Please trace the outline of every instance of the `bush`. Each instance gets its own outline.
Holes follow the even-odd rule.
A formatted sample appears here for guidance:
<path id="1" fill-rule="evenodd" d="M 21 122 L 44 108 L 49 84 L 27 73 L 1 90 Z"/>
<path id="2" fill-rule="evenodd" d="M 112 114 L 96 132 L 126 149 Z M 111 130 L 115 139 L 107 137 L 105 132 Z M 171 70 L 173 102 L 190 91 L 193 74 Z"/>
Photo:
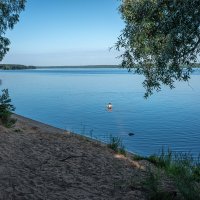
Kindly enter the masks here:
<path id="1" fill-rule="evenodd" d="M 0 119 L 2 123 L 3 124 L 7 126 L 9 126 L 13 124 L 14 120 L 10 118 L 12 113 L 15 109 L 15 107 L 11 104 L 11 100 L 8 92 L 8 89 L 3 89 L 2 91 L 2 95 L 0 95 Z"/>

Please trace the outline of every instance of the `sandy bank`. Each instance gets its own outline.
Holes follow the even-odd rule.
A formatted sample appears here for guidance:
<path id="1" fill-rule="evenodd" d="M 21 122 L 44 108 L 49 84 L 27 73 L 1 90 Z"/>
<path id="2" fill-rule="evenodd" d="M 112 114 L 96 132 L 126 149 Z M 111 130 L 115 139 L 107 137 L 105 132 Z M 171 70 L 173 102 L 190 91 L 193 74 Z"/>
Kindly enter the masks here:
<path id="1" fill-rule="evenodd" d="M 130 187 L 130 181 L 137 182 L 138 177 L 144 176 L 145 172 L 140 166 L 140 163 L 133 162 L 125 157 L 116 155 L 112 150 L 99 143 L 88 139 L 42 123 L 17 115 L 13 115 L 17 120 L 15 127 L 8 129 L 0 126 L 0 199 L 5 200 L 30 200 L 34 199 L 61 200 L 83 200 L 88 199 L 101 200 L 105 199 L 112 200 L 144 199 L 144 193 L 141 188 L 136 184 Z"/>

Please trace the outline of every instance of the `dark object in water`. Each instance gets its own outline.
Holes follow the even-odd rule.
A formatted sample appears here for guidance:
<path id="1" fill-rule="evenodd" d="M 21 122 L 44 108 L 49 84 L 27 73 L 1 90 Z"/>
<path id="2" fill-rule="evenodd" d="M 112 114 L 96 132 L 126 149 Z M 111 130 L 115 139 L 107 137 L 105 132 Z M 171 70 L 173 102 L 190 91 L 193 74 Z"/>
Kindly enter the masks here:
<path id="1" fill-rule="evenodd" d="M 135 134 L 131 132 L 127 134 L 129 135 L 130 136 L 136 135 Z"/>

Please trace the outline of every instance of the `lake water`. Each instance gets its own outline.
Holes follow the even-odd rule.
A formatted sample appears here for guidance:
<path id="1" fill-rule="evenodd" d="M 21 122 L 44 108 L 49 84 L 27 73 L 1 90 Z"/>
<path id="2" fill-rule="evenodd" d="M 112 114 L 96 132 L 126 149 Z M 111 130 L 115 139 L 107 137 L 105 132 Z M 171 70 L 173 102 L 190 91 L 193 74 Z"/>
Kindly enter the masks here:
<path id="1" fill-rule="evenodd" d="M 189 83 L 176 83 L 176 88 L 172 90 L 165 88 L 160 92 L 155 94 L 146 100 L 143 98 L 144 90 L 142 86 L 143 76 L 130 74 L 126 70 L 118 69 L 37 69 L 35 70 L 9 71 L 0 71 L 0 78 L 2 82 L 1 88 L 9 88 L 10 95 L 16 108 L 16 113 L 54 126 L 68 130 L 104 141 L 108 141 L 111 135 L 120 137 L 127 150 L 143 155 L 148 155 L 157 152 L 163 147 L 169 147 L 176 151 L 191 152 L 196 155 L 200 152 L 200 71 L 196 70 Z M 112 112 L 107 112 L 106 105 L 108 102 L 112 102 L 113 106 Z M 129 133 L 135 134 L 129 137 Z"/>

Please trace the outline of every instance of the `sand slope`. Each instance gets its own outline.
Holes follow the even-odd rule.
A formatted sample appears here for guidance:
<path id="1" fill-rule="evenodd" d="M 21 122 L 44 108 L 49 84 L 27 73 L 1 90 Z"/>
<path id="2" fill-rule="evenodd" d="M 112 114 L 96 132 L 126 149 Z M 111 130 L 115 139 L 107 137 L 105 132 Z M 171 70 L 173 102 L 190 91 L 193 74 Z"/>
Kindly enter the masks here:
<path id="1" fill-rule="evenodd" d="M 136 182 L 138 177 L 144 176 L 144 170 L 140 169 L 139 163 L 132 162 L 122 156 L 115 155 L 113 151 L 109 149 L 102 144 L 74 134 L 16 115 L 13 116 L 18 119 L 16 126 L 8 130 L 0 125 L 0 199 L 7 200 L 30 200 L 34 199 L 61 200 L 83 200 L 88 199 L 101 200 L 105 199 L 112 200 L 144 199 L 144 193 L 141 188 L 137 186 Z M 135 186 L 133 186 L 135 181 Z"/>

